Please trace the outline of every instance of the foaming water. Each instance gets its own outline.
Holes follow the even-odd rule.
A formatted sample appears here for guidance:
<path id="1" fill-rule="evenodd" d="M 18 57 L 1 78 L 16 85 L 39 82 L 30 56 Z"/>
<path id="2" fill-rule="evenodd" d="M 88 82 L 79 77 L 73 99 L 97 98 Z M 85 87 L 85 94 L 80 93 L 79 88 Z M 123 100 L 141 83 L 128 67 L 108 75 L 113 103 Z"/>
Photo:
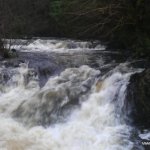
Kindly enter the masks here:
<path id="1" fill-rule="evenodd" d="M 141 139 L 146 140 L 150 140 L 150 131 L 149 130 L 145 130 L 144 132 L 139 135 Z"/>
<path id="2" fill-rule="evenodd" d="M 108 75 L 106 76 L 101 76 L 100 71 L 91 68 L 87 66 L 82 66 L 79 68 L 69 68 L 62 72 L 59 76 L 51 77 L 42 89 L 39 88 L 36 75 L 31 74 L 26 82 L 28 76 L 31 71 L 26 64 L 23 64 L 15 70 L 16 74 L 12 75 L 9 80 L 10 84 L 6 85 L 4 93 L 2 90 L 0 101 L 0 118 L 1 122 L 0 127 L 0 149 L 3 150 L 73 150 L 131 150 L 134 145 L 130 140 L 130 133 L 133 129 L 122 120 L 123 114 L 117 115 L 118 111 L 116 107 L 115 103 L 117 100 L 118 106 L 122 108 L 125 92 L 131 73 L 121 72 L 116 70 Z M 50 124 L 53 118 L 60 120 L 60 121 Z M 66 119 L 62 121 L 59 115 Z M 72 106 L 76 105 L 76 107 L 67 107 L 71 105 Z M 59 111 L 63 108 L 64 111 Z M 9 85 L 12 85 L 11 89 Z M 46 127 L 43 127 L 45 123 Z M 46 121 L 50 118 L 50 120 Z"/>
<path id="3" fill-rule="evenodd" d="M 25 40 L 21 40 L 17 39 L 19 40 L 11 40 L 11 45 L 9 44 L 10 42 L 10 40 L 6 40 L 6 47 L 9 47 L 14 48 L 21 51 L 38 52 L 53 52 L 58 53 L 75 52 L 91 50 L 105 50 L 105 46 L 100 44 L 99 42 L 95 41 L 91 42 L 85 41 L 65 40 L 61 40 L 47 39 L 39 39 Z"/>

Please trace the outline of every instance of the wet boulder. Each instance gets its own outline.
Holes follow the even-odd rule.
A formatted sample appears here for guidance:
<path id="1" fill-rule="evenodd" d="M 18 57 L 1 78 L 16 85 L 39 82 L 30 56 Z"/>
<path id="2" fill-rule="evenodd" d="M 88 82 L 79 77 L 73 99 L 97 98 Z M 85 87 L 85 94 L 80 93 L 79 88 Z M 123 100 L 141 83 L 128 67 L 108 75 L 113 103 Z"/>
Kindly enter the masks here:
<path id="1" fill-rule="evenodd" d="M 133 120 L 135 124 L 139 126 L 140 127 L 150 127 L 150 69 L 147 69 L 140 73 L 137 73 L 131 76 L 129 86 L 128 84 L 127 95 L 128 110 L 130 109 L 130 111 L 128 111 Z"/>

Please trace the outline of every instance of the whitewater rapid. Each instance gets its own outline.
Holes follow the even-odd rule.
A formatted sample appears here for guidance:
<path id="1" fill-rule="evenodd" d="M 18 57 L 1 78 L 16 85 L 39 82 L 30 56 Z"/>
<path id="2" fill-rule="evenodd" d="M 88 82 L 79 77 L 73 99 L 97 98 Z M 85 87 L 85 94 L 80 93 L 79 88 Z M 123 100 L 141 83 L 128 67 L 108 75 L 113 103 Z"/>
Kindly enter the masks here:
<path id="1" fill-rule="evenodd" d="M 121 114 L 121 108 L 123 107 L 125 95 L 131 72 L 120 72 L 117 68 L 106 75 L 101 75 L 100 71 L 91 68 L 87 66 L 82 66 L 78 68 L 69 68 L 65 70 L 59 75 L 54 77 L 50 77 L 44 87 L 40 88 L 38 82 L 38 77 L 32 71 L 32 69 L 28 68 L 28 64 L 20 64 L 20 67 L 9 70 L 11 77 L 5 84 L 1 83 L 0 99 L 0 150 L 75 150 L 130 150 L 134 147 L 134 143 L 130 139 L 132 128 L 123 120 L 124 114 Z M 66 107 L 72 102 L 79 101 L 76 105 L 72 104 L 71 107 Z M 30 78 L 27 82 L 27 77 L 30 73 Z M 116 102 L 119 107 L 120 108 L 116 108 Z M 5 68 L 1 68 L 2 72 Z M 77 95 L 79 97 L 72 97 Z M 63 111 L 59 111 L 62 109 L 63 107 Z M 54 119 L 54 122 L 50 122 Z"/>
<path id="2" fill-rule="evenodd" d="M 0 63 L 0 146 L 0 150 L 143 150 L 139 138 L 144 139 L 149 139 L 149 132 L 145 130 L 142 134 L 131 124 L 132 120 L 128 115 L 130 108 L 126 108 L 127 103 L 126 95 L 126 91 L 132 74 L 143 71 L 140 69 L 131 68 L 130 62 L 120 63 L 125 60 L 119 52 L 105 51 L 105 46 L 101 45 L 99 41 L 81 41 L 65 39 L 45 39 L 35 38 L 37 39 L 24 40 L 20 39 L 14 40 L 5 40 L 5 47 L 9 47 L 11 52 L 12 53 L 16 52 L 18 58 L 3 60 Z M 16 49 L 12 51 L 11 49 Z"/>
<path id="3" fill-rule="evenodd" d="M 42 52 L 40 51 L 47 52 L 64 53 L 77 52 L 82 51 L 101 50 L 105 50 L 106 46 L 103 45 L 99 42 L 101 41 L 91 41 L 93 42 L 87 41 L 70 40 L 68 39 L 41 39 L 35 38 L 37 39 L 27 39 L 29 40 L 21 39 L 10 39 L 4 40 L 6 44 L 6 48 L 15 49 L 19 51 L 30 52 L 32 51 L 37 52 Z"/>

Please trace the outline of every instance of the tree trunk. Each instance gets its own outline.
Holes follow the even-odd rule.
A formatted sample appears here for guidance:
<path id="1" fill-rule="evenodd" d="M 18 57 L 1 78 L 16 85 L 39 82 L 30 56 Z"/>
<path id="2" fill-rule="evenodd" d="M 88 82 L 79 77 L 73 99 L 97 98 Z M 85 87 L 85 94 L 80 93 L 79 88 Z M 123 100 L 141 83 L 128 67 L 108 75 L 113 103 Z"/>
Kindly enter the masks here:
<path id="1" fill-rule="evenodd" d="M 0 56 L 4 57 L 4 45 L 2 39 L 0 39 Z"/>

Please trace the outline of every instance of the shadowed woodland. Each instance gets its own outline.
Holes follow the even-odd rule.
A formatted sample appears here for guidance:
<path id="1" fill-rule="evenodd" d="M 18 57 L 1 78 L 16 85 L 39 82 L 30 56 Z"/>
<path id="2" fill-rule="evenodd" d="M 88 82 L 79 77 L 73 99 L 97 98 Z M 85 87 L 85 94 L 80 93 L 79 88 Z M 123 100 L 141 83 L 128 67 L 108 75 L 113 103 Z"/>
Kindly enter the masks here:
<path id="1" fill-rule="evenodd" d="M 0 39 L 10 38 L 31 38 L 36 36 L 47 37 L 62 37 L 82 39 L 96 39 L 100 40 L 105 44 L 111 49 L 117 49 L 125 51 L 129 50 L 133 56 L 138 57 L 148 57 L 150 53 L 150 15 L 150 0 L 84 0 L 31 0 L 0 0 Z M 0 45 L 1 53 L 4 50 L 2 39 Z"/>

